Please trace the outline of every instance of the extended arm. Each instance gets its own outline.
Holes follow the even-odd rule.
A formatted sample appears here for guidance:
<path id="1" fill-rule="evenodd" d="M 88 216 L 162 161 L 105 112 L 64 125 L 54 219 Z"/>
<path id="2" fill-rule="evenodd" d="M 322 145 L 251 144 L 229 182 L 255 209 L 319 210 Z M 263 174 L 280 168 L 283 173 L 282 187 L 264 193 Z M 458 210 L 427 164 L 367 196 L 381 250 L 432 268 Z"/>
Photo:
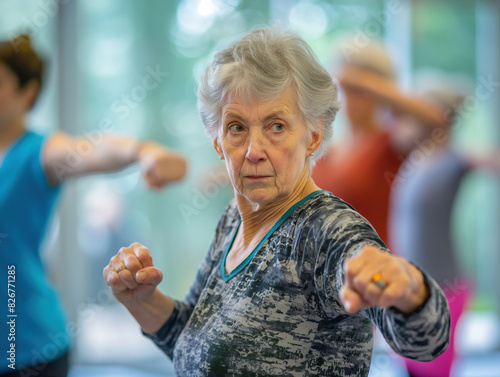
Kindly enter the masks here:
<path id="1" fill-rule="evenodd" d="M 423 361 L 432 360 L 446 349 L 449 341 L 450 316 L 446 298 L 437 284 L 428 276 L 422 273 L 417 267 L 403 259 L 390 254 L 371 226 L 360 216 L 351 211 L 344 211 L 336 217 L 341 219 L 326 231 L 327 258 L 324 263 L 317 265 L 323 269 L 326 281 L 319 292 L 327 310 L 331 307 L 335 309 L 334 314 L 342 313 L 369 318 L 379 328 L 385 338 L 394 350 L 401 355 Z M 378 285 L 374 280 L 380 277 L 384 281 Z"/>
<path id="2" fill-rule="evenodd" d="M 386 340 L 396 352 L 408 358 L 424 361 L 430 361 L 443 352 L 448 346 L 450 327 L 450 317 L 446 298 L 437 284 L 412 264 L 402 258 L 397 257 L 374 247 L 364 247 L 358 255 L 348 259 L 344 266 L 345 281 L 340 294 L 340 298 L 348 313 L 352 313 L 362 310 L 375 322 Z M 376 277 L 384 280 L 382 286 L 377 286 Z"/>
<path id="3" fill-rule="evenodd" d="M 135 162 L 139 162 L 146 181 L 152 187 L 159 188 L 170 182 L 181 179 L 186 173 L 186 160 L 178 153 L 153 142 L 142 142 L 133 138 L 114 135 L 102 135 L 98 138 L 87 135 L 73 137 L 62 133 L 57 133 L 48 139 L 42 153 L 42 162 L 49 184 L 53 186 L 58 184 L 67 178 L 102 172 L 107 172 L 119 170 Z"/>
<path id="4" fill-rule="evenodd" d="M 496 174 L 500 174 L 500 150 L 496 150 L 488 152 L 483 152 L 482 154 L 476 153 L 469 153 L 464 156 L 465 161 L 468 167 L 472 169 L 476 169 L 485 170 Z"/>

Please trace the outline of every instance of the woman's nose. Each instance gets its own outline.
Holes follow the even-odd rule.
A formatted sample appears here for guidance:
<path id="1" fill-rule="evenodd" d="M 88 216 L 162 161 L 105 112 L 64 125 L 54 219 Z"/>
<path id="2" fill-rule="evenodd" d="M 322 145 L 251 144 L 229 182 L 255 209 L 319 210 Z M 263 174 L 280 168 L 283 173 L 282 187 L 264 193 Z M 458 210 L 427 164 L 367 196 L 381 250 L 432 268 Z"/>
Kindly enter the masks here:
<path id="1" fill-rule="evenodd" d="M 255 163 L 262 161 L 266 159 L 266 150 L 265 145 L 266 143 L 262 135 L 250 135 L 247 148 L 246 158 L 252 162 Z"/>

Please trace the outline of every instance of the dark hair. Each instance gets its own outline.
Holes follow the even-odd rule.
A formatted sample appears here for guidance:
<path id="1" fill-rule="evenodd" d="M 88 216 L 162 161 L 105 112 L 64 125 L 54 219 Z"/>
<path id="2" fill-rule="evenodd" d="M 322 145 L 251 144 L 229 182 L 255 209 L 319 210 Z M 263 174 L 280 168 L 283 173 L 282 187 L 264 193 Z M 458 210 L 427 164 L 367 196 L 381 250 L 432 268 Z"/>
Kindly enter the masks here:
<path id="1" fill-rule="evenodd" d="M 24 34 L 10 40 L 0 42 L 0 62 L 6 65 L 17 77 L 21 88 L 25 87 L 31 80 L 37 81 L 41 88 L 44 68 L 44 63 L 43 61 L 32 47 L 29 35 Z"/>

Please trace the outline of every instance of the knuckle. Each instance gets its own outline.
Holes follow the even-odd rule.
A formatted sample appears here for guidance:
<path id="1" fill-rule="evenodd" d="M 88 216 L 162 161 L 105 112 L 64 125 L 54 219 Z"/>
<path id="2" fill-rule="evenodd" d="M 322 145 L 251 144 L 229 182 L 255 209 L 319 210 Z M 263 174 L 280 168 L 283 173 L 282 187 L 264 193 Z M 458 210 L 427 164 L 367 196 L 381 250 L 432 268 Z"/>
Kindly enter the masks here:
<path id="1" fill-rule="evenodd" d="M 367 291 L 368 286 L 368 282 L 365 280 L 358 277 L 356 277 L 355 279 L 354 277 L 354 282 L 357 289 L 364 292 Z"/>
<path id="2" fill-rule="evenodd" d="M 398 301 L 402 296 L 399 290 L 393 290 L 384 294 L 384 301 L 390 304 L 392 304 Z"/>
<path id="3" fill-rule="evenodd" d="M 364 246 L 361 252 L 364 255 L 368 255 L 370 256 L 377 253 L 378 251 L 378 249 L 373 246 Z"/>
<path id="4" fill-rule="evenodd" d="M 111 276 L 108 275 L 108 279 L 106 279 L 106 283 L 110 286 L 112 287 L 116 286 L 120 283 L 120 279 L 118 275 L 119 274 L 111 274 Z"/>
<path id="5" fill-rule="evenodd" d="M 393 256 L 387 252 L 383 250 L 377 249 L 378 254 L 380 257 L 382 261 L 391 262 L 389 261 L 395 262 L 395 260 Z"/>
<path id="6" fill-rule="evenodd" d="M 402 290 L 407 290 L 410 286 L 410 279 L 408 275 L 404 274 L 403 274 L 400 279 L 399 283 L 398 283 Z"/>
<path id="7" fill-rule="evenodd" d="M 401 267 L 398 261 L 392 258 L 393 259 L 388 260 L 386 264 L 386 270 L 390 273 L 394 274 L 396 273 L 400 273 L 401 269 Z"/>
<path id="8" fill-rule="evenodd" d="M 356 262 L 357 261 L 353 258 L 351 258 L 347 260 L 344 265 L 344 271 L 350 276 L 354 273 L 354 269 Z"/>
<path id="9" fill-rule="evenodd" d="M 139 260 L 134 256 L 129 256 L 126 261 L 126 267 L 133 270 L 142 268 L 141 267 L 141 264 Z"/>
<path id="10" fill-rule="evenodd" d="M 117 255 L 118 256 L 122 256 L 126 254 L 128 249 L 127 247 L 121 247 L 118 252 Z"/>
<path id="11" fill-rule="evenodd" d="M 133 264 L 135 257 L 134 257 L 129 254 L 123 257 L 123 261 L 128 268 L 131 264 Z"/>
<path id="12" fill-rule="evenodd" d="M 137 251 L 137 255 L 140 259 L 147 260 L 151 260 L 152 258 L 150 253 L 148 249 L 146 248 L 142 248 Z"/>

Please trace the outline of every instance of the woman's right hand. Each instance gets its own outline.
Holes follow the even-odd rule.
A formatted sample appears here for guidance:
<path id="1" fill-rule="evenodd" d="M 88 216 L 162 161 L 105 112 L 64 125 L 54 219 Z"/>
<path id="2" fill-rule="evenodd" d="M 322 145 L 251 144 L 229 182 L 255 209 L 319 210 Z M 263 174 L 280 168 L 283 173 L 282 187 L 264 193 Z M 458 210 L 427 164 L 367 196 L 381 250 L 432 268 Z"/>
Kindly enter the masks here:
<path id="1" fill-rule="evenodd" d="M 161 271 L 153 266 L 151 254 L 148 248 L 138 243 L 134 243 L 127 247 L 121 248 L 117 254 L 112 257 L 108 265 L 104 268 L 103 275 L 107 285 L 111 288 L 112 292 L 119 302 L 128 307 L 145 302 L 153 296 L 157 286 L 162 280 L 163 276 Z"/>

